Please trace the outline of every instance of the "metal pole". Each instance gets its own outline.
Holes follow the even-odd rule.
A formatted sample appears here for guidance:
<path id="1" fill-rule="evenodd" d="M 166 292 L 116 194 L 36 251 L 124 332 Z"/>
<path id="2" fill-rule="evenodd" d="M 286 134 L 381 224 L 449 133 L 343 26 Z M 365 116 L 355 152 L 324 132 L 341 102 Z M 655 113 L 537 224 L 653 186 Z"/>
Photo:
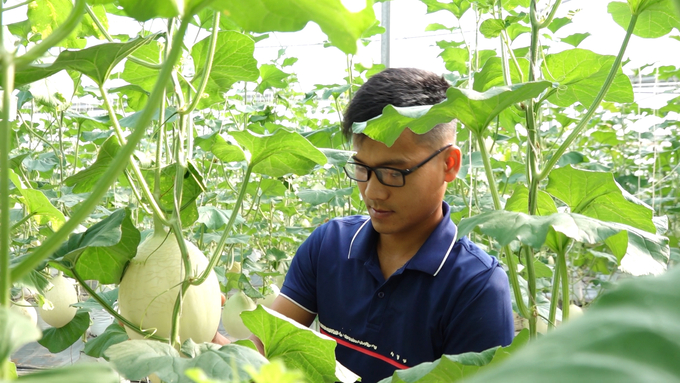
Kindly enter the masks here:
<path id="1" fill-rule="evenodd" d="M 385 32 L 381 36 L 381 63 L 385 65 L 386 69 L 390 67 L 390 15 L 391 1 L 384 1 L 381 5 L 381 25 L 385 28 Z"/>

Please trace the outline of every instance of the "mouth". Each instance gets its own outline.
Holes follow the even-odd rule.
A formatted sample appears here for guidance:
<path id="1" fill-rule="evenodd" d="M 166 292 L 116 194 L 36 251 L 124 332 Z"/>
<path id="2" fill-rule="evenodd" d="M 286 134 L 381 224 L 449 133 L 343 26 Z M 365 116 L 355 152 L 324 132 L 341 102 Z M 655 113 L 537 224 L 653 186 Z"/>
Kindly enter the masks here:
<path id="1" fill-rule="evenodd" d="M 369 207 L 368 209 L 371 216 L 371 217 L 376 218 L 384 218 L 392 214 L 393 212 L 394 211 L 383 209 L 384 208 Z"/>

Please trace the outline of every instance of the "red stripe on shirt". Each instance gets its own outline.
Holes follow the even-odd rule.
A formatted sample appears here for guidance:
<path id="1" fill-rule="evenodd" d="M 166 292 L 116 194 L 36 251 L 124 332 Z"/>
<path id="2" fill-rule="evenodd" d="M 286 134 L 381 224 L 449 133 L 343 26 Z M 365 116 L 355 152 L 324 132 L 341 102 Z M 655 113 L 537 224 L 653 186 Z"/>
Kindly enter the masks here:
<path id="1" fill-rule="evenodd" d="M 339 344 L 372 357 L 379 359 L 392 365 L 400 369 L 406 369 L 410 367 L 400 363 L 387 357 L 377 353 L 358 346 L 334 336 L 326 331 L 322 329 L 320 329 L 323 334 L 328 336 L 334 339 Z"/>

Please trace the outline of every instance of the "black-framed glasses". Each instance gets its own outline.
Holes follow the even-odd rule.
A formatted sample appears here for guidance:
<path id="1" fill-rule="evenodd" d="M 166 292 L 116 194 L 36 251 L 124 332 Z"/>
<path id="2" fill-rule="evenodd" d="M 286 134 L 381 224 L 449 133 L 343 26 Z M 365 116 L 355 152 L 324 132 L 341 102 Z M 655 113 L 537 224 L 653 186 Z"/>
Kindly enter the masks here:
<path id="1" fill-rule="evenodd" d="M 424 165 L 445 150 L 454 144 L 448 144 L 437 151 L 420 163 L 409 169 L 400 169 L 389 167 L 372 167 L 362 164 L 354 162 L 348 162 L 344 167 L 344 171 L 349 178 L 358 182 L 367 182 L 370 178 L 372 173 L 375 173 L 380 183 L 387 186 L 396 187 L 401 187 L 405 185 L 405 176 L 412 173 Z"/>

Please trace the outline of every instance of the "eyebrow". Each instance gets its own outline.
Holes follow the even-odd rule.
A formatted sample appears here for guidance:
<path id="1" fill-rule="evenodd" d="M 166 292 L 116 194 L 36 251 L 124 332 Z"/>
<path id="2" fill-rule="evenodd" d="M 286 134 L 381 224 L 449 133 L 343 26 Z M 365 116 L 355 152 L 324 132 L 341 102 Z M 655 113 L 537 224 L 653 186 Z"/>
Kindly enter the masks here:
<path id="1" fill-rule="evenodd" d="M 404 167 L 407 163 L 408 165 L 408 161 L 404 159 L 395 159 L 380 163 L 372 167 L 382 167 L 399 166 Z M 351 157 L 354 161 L 365 164 L 365 162 L 361 160 L 355 155 Z"/>

